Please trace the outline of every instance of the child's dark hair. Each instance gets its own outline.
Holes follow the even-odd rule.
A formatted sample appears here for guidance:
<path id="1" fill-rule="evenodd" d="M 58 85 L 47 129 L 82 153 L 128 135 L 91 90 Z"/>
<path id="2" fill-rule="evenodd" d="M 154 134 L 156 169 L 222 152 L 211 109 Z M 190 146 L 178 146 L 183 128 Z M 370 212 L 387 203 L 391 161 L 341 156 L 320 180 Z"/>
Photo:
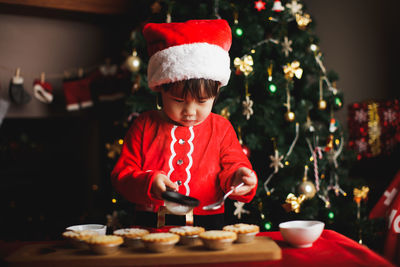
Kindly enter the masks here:
<path id="1" fill-rule="evenodd" d="M 219 91 L 219 82 L 213 80 L 200 78 L 201 79 L 190 79 L 176 82 L 162 85 L 164 92 L 170 92 L 173 94 L 178 94 L 177 89 L 179 88 L 183 88 L 179 95 L 176 96 L 184 99 L 189 95 L 198 101 L 201 100 L 213 97 L 217 98 Z M 204 90 L 200 90 L 201 87 Z"/>

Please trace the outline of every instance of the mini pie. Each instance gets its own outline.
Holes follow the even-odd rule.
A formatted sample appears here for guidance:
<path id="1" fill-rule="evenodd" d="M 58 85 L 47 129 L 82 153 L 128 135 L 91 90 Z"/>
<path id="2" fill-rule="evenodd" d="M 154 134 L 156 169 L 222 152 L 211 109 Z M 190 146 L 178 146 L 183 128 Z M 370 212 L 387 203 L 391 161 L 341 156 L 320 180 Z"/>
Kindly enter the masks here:
<path id="1" fill-rule="evenodd" d="M 112 254 L 117 252 L 119 248 L 119 247 L 123 242 L 123 238 L 119 236 L 113 235 L 98 235 L 96 236 L 92 236 L 88 239 L 85 241 L 89 246 L 92 251 L 97 254 Z"/>
<path id="2" fill-rule="evenodd" d="M 85 241 L 89 244 L 100 245 L 119 245 L 123 243 L 123 238 L 119 236 L 113 235 L 98 235 L 96 236 L 92 236 Z"/>
<path id="3" fill-rule="evenodd" d="M 221 250 L 228 249 L 237 238 L 237 234 L 234 232 L 225 231 L 221 230 L 211 230 L 201 233 L 199 236 L 203 243 L 208 249 L 215 250 Z"/>
<path id="4" fill-rule="evenodd" d="M 208 240 L 230 240 L 228 239 L 236 240 L 237 236 L 235 232 L 232 232 L 220 230 L 211 230 L 203 232 L 199 235 L 200 237 L 200 238 Z"/>
<path id="5" fill-rule="evenodd" d="M 146 235 L 145 234 L 142 238 L 142 241 L 146 242 L 157 243 L 174 242 L 178 242 L 179 240 L 179 235 L 171 233 L 151 233 Z"/>
<path id="6" fill-rule="evenodd" d="M 83 230 L 81 231 L 66 231 L 61 235 L 65 238 L 74 240 L 79 241 L 84 241 L 93 236 L 100 235 L 96 232 L 91 230 Z"/>
<path id="7" fill-rule="evenodd" d="M 165 252 L 171 250 L 174 246 L 175 244 L 179 242 L 180 238 L 180 236 L 176 234 L 170 233 L 151 233 L 142 237 L 142 240 L 145 247 L 146 248 L 150 251 L 155 252 Z"/>
<path id="8" fill-rule="evenodd" d="M 182 227 L 178 227 L 172 228 L 168 231 L 170 232 L 179 235 L 180 237 L 179 243 L 183 245 L 195 245 L 201 242 L 198 235 L 206 230 L 202 227 L 196 226 L 180 226 Z"/>
<path id="9" fill-rule="evenodd" d="M 149 234 L 149 231 L 145 229 L 137 228 L 127 228 L 123 229 L 119 229 L 113 232 L 114 235 L 120 236 L 126 238 L 140 238 L 145 235 Z"/>
<path id="10" fill-rule="evenodd" d="M 223 227 L 223 230 L 237 233 L 237 238 L 235 242 L 240 243 L 246 243 L 250 242 L 254 240 L 256 234 L 259 233 L 259 226 L 251 224 L 250 224 L 238 223 L 240 224 L 228 225 Z"/>
<path id="11" fill-rule="evenodd" d="M 169 231 L 169 232 L 176 234 L 180 236 L 191 236 L 198 235 L 201 233 L 205 232 L 205 230 L 203 227 L 195 226 L 182 226 L 180 227 L 171 228 Z"/>
<path id="12" fill-rule="evenodd" d="M 224 226 L 223 229 L 225 231 L 235 232 L 235 233 L 239 234 L 258 233 L 259 231 L 259 226 L 251 224 L 238 223 L 238 224 Z"/>

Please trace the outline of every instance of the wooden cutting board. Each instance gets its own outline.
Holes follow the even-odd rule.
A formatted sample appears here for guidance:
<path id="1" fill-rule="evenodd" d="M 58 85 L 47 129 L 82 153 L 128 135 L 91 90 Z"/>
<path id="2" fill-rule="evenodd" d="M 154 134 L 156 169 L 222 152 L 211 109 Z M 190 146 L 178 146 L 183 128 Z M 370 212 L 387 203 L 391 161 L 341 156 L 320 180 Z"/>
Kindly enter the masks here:
<path id="1" fill-rule="evenodd" d="M 243 262 L 277 260 L 282 258 L 281 249 L 273 240 L 265 236 L 257 236 L 254 241 L 247 243 L 234 243 L 229 249 L 225 250 L 214 251 L 206 249 L 203 245 L 193 246 L 186 246 L 176 245 L 171 251 L 160 253 L 153 253 L 147 251 L 143 248 L 135 250 L 121 246 L 119 251 L 111 255 L 99 255 L 93 254 L 90 250 L 69 248 L 64 245 L 39 244 L 27 245 L 22 247 L 6 259 L 10 266 L 39 266 L 43 267 L 50 266 L 62 267 L 89 266 L 126 266 L 172 264 L 194 264 L 224 262 Z"/>

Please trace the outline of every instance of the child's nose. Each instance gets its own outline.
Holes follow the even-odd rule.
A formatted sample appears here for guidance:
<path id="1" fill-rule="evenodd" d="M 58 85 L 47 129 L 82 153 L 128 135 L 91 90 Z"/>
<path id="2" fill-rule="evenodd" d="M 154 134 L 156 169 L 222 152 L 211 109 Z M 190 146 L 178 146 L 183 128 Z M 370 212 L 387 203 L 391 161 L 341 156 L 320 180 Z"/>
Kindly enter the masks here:
<path id="1" fill-rule="evenodd" d="M 196 113 L 196 107 L 194 102 L 188 102 L 185 106 L 184 113 L 185 115 L 190 116 L 195 115 Z"/>

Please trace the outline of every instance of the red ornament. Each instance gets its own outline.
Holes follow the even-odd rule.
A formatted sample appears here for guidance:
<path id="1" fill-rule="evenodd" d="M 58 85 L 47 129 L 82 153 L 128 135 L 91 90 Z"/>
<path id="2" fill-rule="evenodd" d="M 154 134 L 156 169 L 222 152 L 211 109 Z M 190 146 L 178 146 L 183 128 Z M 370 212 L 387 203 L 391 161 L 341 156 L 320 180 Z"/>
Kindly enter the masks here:
<path id="1" fill-rule="evenodd" d="M 265 10 L 266 9 L 265 5 L 267 4 L 261 0 L 257 0 L 259 1 L 255 1 L 254 3 L 254 5 L 255 3 L 254 8 L 258 10 L 257 11 Z"/>
<path id="2" fill-rule="evenodd" d="M 250 155 L 250 150 L 247 146 L 242 144 L 242 146 L 241 144 L 243 152 L 249 159 Z"/>

